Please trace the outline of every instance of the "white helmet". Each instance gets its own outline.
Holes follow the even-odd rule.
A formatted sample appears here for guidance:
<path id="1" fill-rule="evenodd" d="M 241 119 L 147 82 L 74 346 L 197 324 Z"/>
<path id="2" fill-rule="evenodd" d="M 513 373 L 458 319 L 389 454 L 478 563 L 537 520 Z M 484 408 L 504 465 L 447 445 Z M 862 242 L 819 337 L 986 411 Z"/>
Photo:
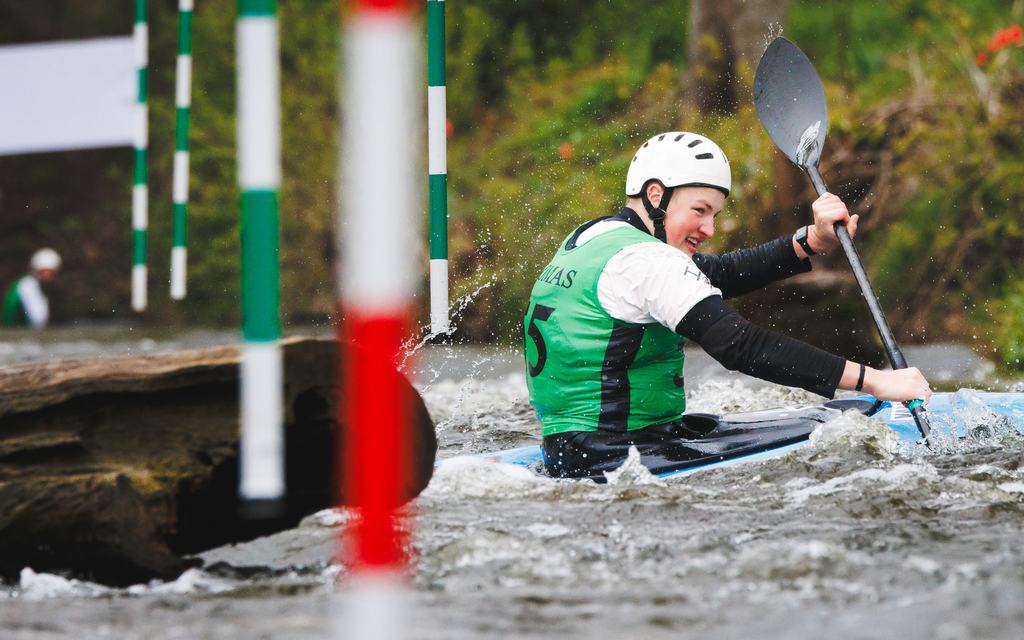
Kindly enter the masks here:
<path id="1" fill-rule="evenodd" d="M 728 159 L 720 147 L 708 138 L 689 132 L 674 131 L 660 134 L 649 139 L 642 145 L 633 158 L 627 173 L 625 188 L 626 196 L 639 196 L 649 180 L 656 179 L 666 187 L 689 186 L 704 186 L 716 188 L 728 195 L 731 188 L 731 173 Z"/>
<path id="2" fill-rule="evenodd" d="M 57 252 L 50 248 L 44 248 L 35 252 L 31 258 L 30 262 L 30 266 L 33 271 L 51 270 L 55 270 L 59 269 L 62 263 L 61 258 Z"/>

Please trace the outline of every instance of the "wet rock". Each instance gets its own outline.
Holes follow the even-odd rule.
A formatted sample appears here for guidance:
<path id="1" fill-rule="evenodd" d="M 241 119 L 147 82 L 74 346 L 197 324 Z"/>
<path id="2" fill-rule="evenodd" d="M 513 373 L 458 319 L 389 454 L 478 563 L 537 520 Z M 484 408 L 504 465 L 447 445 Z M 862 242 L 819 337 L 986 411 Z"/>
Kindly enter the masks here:
<path id="1" fill-rule="evenodd" d="M 75 360 L 0 369 L 0 575 L 11 578 L 27 565 L 38 571 L 63 572 L 105 583 L 122 585 L 155 578 L 172 579 L 190 566 L 184 557 L 219 545 L 249 539 L 296 525 L 304 516 L 336 503 L 333 463 L 335 449 L 338 342 L 325 339 L 292 339 L 284 341 L 286 477 L 288 492 L 285 514 L 272 519 L 250 520 L 239 516 L 237 486 L 239 348 L 230 346 L 141 357 Z M 403 378 L 403 390 L 413 407 L 412 438 L 413 471 L 403 491 L 407 500 L 419 494 L 431 478 L 436 449 L 434 427 L 420 396 Z"/>

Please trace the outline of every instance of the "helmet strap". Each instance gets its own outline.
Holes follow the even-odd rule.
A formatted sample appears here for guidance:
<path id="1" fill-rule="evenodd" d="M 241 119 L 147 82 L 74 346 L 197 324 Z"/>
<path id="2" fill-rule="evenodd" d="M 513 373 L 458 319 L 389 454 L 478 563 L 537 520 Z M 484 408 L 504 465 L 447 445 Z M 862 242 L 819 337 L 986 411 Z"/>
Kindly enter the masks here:
<path id="1" fill-rule="evenodd" d="M 644 186 L 641 192 L 641 199 L 646 210 L 654 226 L 654 236 L 659 240 L 663 242 L 667 242 L 664 224 L 666 213 L 665 207 L 670 200 L 675 187 L 664 187 L 663 194 L 658 206 L 653 205 L 647 195 L 647 189 L 651 181 L 648 181 Z"/>

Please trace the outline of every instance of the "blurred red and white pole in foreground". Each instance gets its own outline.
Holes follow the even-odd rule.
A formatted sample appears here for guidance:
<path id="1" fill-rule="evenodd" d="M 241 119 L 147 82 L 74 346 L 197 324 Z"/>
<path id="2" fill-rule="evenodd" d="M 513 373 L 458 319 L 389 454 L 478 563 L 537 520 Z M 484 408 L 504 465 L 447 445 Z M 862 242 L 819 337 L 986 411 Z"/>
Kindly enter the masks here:
<path id="1" fill-rule="evenodd" d="M 395 363 L 404 336 L 416 281 L 420 199 L 421 106 L 420 41 L 413 4 L 407 0 L 342 0 L 343 34 L 342 122 L 339 239 L 341 270 L 338 278 L 343 311 L 340 330 L 345 354 L 339 407 L 341 422 L 347 429 L 342 438 L 343 495 L 356 512 L 356 521 L 342 547 L 343 560 L 352 572 L 352 588 L 337 632 L 352 640 L 395 638 L 405 636 L 400 603 L 406 565 L 405 541 L 396 516 L 409 463 L 409 407 L 403 405 Z"/>

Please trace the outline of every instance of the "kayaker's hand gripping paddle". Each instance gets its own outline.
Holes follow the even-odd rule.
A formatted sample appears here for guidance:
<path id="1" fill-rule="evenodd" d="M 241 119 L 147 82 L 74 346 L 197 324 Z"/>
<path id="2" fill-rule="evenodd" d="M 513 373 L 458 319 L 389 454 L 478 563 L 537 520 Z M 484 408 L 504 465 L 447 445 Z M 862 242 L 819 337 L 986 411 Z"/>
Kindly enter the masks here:
<path id="1" fill-rule="evenodd" d="M 770 137 L 786 156 L 807 173 L 819 197 L 828 190 L 818 168 L 828 126 L 827 108 L 822 83 L 811 62 L 801 50 L 785 38 L 777 37 L 767 48 L 759 62 L 754 81 L 754 101 L 760 120 Z M 835 231 L 883 342 L 891 365 L 893 369 L 907 368 L 907 363 L 893 337 L 853 243 L 843 223 L 835 223 Z M 927 443 L 931 428 L 921 399 L 916 399 L 905 403 L 912 414 L 919 430 Z"/>

